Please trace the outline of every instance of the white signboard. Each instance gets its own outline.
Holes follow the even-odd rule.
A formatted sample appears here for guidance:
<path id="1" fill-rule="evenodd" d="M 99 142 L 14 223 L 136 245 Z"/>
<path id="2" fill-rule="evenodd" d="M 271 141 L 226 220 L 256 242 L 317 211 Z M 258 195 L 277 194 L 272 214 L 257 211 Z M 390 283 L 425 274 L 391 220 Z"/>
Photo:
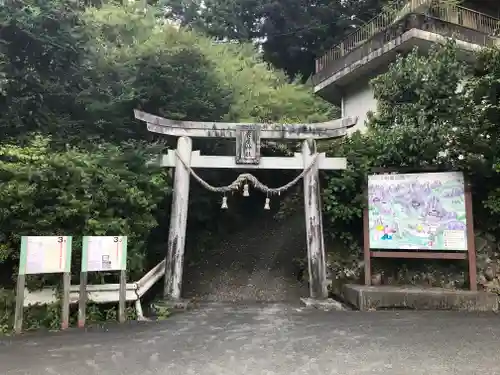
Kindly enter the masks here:
<path id="1" fill-rule="evenodd" d="M 32 274 L 61 273 L 70 272 L 71 260 L 71 252 L 72 236 L 23 236 L 21 243 L 21 252 L 20 259 L 19 274 Z"/>
<path id="2" fill-rule="evenodd" d="M 126 270 L 127 248 L 127 236 L 85 236 L 83 239 L 82 266 L 82 272 L 106 271 Z"/>

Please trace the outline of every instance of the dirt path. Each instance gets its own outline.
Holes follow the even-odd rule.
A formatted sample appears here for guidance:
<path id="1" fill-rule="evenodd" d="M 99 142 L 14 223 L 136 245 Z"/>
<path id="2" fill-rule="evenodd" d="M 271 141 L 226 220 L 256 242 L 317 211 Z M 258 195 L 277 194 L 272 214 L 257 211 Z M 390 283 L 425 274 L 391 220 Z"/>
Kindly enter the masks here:
<path id="1" fill-rule="evenodd" d="M 189 265 L 189 258 L 186 257 L 183 294 L 185 298 L 194 298 L 204 301 L 298 301 L 300 297 L 308 295 L 307 283 L 298 282 L 298 270 L 292 259 L 306 256 L 305 237 L 305 228 L 302 215 L 298 215 L 281 222 L 270 218 L 253 223 L 243 230 L 230 234 L 220 247 L 204 255 L 205 260 L 195 265 Z"/>

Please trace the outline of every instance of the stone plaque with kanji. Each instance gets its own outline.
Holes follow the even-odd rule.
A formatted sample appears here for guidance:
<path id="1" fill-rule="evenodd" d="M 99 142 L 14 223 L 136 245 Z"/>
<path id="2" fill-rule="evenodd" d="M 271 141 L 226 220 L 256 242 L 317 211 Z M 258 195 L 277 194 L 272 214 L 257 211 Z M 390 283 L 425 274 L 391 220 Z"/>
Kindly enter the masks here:
<path id="1" fill-rule="evenodd" d="M 260 164 L 260 127 L 257 125 L 239 125 L 236 129 L 236 164 Z"/>

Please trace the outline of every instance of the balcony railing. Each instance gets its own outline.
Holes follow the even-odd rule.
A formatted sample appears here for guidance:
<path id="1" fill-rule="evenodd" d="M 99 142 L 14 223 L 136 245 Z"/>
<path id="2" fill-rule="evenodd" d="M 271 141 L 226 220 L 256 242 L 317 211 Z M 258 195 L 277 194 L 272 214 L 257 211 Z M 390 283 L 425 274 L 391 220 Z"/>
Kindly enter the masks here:
<path id="1" fill-rule="evenodd" d="M 405 5 L 395 10 L 386 10 L 358 29 L 339 44 L 334 47 L 324 55 L 316 60 L 316 75 L 323 70 L 330 68 L 335 61 L 341 59 L 376 35 L 390 28 L 397 23 L 410 14 L 422 14 L 448 23 L 457 25 L 474 30 L 487 35 L 496 36 L 500 36 L 500 20 L 495 18 L 463 7 L 443 4 L 435 0 L 412 0 L 404 2 Z"/>

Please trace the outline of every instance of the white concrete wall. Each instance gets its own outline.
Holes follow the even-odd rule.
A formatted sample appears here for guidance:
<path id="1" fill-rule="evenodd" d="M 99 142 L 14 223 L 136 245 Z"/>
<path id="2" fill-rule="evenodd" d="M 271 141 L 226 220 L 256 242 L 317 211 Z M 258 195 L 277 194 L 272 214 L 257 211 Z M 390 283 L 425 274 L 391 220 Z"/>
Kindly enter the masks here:
<path id="1" fill-rule="evenodd" d="M 356 125 L 348 130 L 348 135 L 358 130 L 363 131 L 367 128 L 365 124 L 368 112 L 372 112 L 375 113 L 377 108 L 377 101 L 374 97 L 374 93 L 372 88 L 369 84 L 368 80 L 365 81 L 357 82 L 353 85 L 348 86 L 344 88 L 343 95 L 341 99 L 341 105 L 342 117 L 347 117 L 349 116 L 353 117 L 358 116 L 358 121 Z M 457 92 L 463 91 L 462 90 L 466 80 L 460 82 L 457 88 Z"/>
<path id="2" fill-rule="evenodd" d="M 342 99 L 342 117 L 353 116 L 351 117 L 358 116 L 358 120 L 357 125 L 350 129 L 349 130 L 349 134 L 359 130 L 363 131 L 365 128 L 365 122 L 367 118 L 367 113 L 370 111 L 375 112 L 377 104 L 373 91 L 369 84 L 368 80 L 359 83 L 346 87 Z"/>

